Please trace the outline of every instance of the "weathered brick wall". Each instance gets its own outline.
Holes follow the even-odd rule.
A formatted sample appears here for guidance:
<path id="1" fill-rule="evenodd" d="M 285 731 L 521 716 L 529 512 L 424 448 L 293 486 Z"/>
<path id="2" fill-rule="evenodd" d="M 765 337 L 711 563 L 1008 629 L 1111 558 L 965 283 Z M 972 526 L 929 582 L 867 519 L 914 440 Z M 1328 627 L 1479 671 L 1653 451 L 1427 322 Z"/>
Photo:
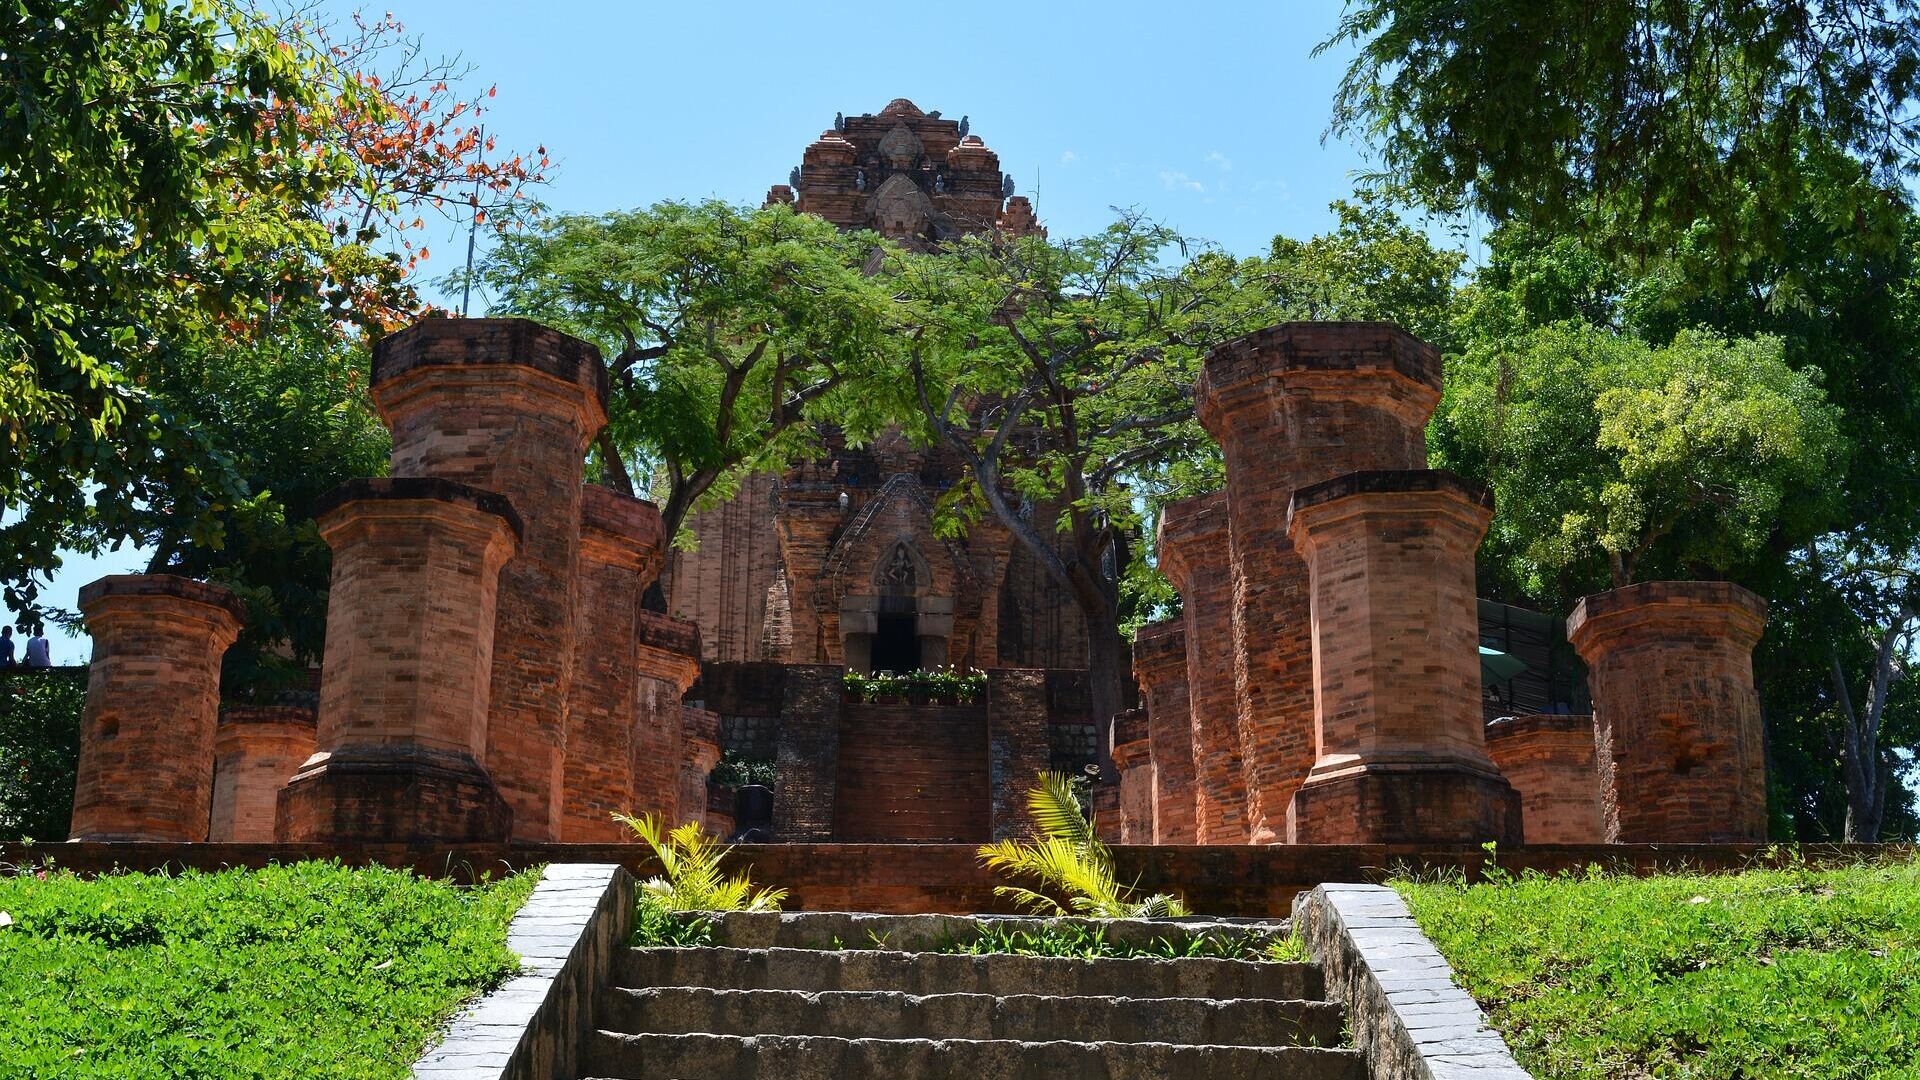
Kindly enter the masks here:
<path id="1" fill-rule="evenodd" d="M 1158 537 L 1159 566 L 1182 596 L 1195 776 L 1195 841 L 1202 844 L 1244 843 L 1248 840 L 1245 779 L 1240 758 L 1241 745 L 1236 724 L 1235 650 L 1232 626 L 1233 584 L 1225 492 L 1174 502 L 1163 508 Z"/>
<path id="2" fill-rule="evenodd" d="M 653 504 L 591 484 L 582 492 L 581 530 L 572 685 L 568 703 L 560 840 L 568 842 L 618 842 L 628 832 L 612 815 L 631 812 L 635 806 L 634 788 L 635 734 L 642 721 L 634 635 L 641 594 L 659 572 L 665 549 L 662 518 Z"/>
<path id="3" fill-rule="evenodd" d="M 1224 344 L 1212 352 L 1196 385 L 1197 414 L 1221 447 L 1226 467 L 1232 556 L 1232 618 L 1235 721 L 1246 779 L 1248 830 L 1253 843 L 1283 840 L 1286 808 L 1313 762 L 1313 701 L 1309 590 L 1306 569 L 1286 536 L 1287 502 L 1296 489 L 1359 470 L 1419 469 L 1426 465 L 1425 424 L 1440 396 L 1439 352 L 1389 323 L 1284 323 Z"/>
<path id="4" fill-rule="evenodd" d="M 708 779 L 720 760 L 719 733 L 719 716 L 711 711 L 687 706 L 681 709 L 683 728 L 683 757 L 679 768 L 678 821 L 698 820 L 712 833 L 725 838 L 731 831 L 731 814 L 716 815 L 711 804 Z"/>
<path id="5" fill-rule="evenodd" d="M 697 550 L 675 550 L 671 556 L 671 572 L 665 579 L 673 614 L 700 626 L 704 660 L 730 662 L 754 661 L 784 658 L 763 655 L 769 593 L 780 573 L 780 552 L 773 519 L 774 476 L 758 475 L 746 479 L 735 497 L 712 509 L 691 515 L 685 526 L 700 540 Z"/>
<path id="6" fill-rule="evenodd" d="M 1596 763 L 1594 721 L 1592 715 L 1532 714 L 1499 718 L 1486 726 L 1488 753 L 1522 799 L 1525 844 L 1590 844 L 1604 842 L 1604 825 Z"/>
<path id="7" fill-rule="evenodd" d="M 232 706 L 221 711 L 215 739 L 212 802 L 208 840 L 212 842 L 269 843 L 274 841 L 278 794 L 315 749 L 316 710 L 298 706 Z"/>
<path id="8" fill-rule="evenodd" d="M 280 793 L 275 834 L 289 841 L 406 840 L 465 842 L 506 839 L 513 813 L 481 763 L 486 746 L 497 590 L 502 565 L 513 555 L 522 524 L 507 500 L 497 493 L 438 478 L 402 477 L 350 481 L 327 495 L 315 509 L 319 531 L 334 553 L 314 755 Z"/>
<path id="9" fill-rule="evenodd" d="M 1708 843 L 1758 841 L 1766 836 L 1764 737 L 1750 655 L 1764 629 L 1765 601 L 1731 582 L 1646 582 L 1581 599 L 1569 620 L 1569 639 L 1589 666 L 1596 725 L 1596 755 L 1607 840 L 1623 843 Z"/>
<path id="10" fill-rule="evenodd" d="M 722 662 L 703 663 L 700 681 L 690 695 L 704 707 L 711 709 L 720 715 L 722 749 L 753 760 L 771 761 L 777 758 L 780 715 L 783 701 L 786 669 L 784 665 L 765 662 Z"/>
<path id="11" fill-rule="evenodd" d="M 1147 707 L 1149 753 L 1154 766 L 1153 837 L 1139 841 L 1166 844 L 1194 843 L 1195 797 L 1191 713 L 1187 681 L 1187 646 L 1183 620 L 1171 620 L 1142 627 L 1136 634 L 1133 649 L 1133 668 Z"/>
<path id="12" fill-rule="evenodd" d="M 635 668 L 637 676 L 638 707 L 632 719 L 634 814 L 654 813 L 677 822 L 702 814 L 705 804 L 704 794 L 687 803 L 682 771 L 692 752 L 687 743 L 683 698 L 700 673 L 698 629 L 688 622 L 651 611 L 639 610 L 634 613 Z"/>
<path id="13" fill-rule="evenodd" d="M 1433 843 L 1495 841 L 1510 844 L 1521 841 L 1521 802 L 1486 753 L 1481 712 L 1474 554 L 1492 516 L 1491 494 L 1443 470 L 1354 473 L 1296 491 L 1287 514 L 1291 540 L 1310 568 L 1318 759 L 1289 808 L 1289 837 L 1295 843 Z"/>
<path id="14" fill-rule="evenodd" d="M 847 842 L 938 841 L 985 842 L 991 830 L 986 709 L 981 705 L 845 704 L 841 712 L 834 829 L 835 840 Z"/>
<path id="15" fill-rule="evenodd" d="M 1154 844 L 1155 763 L 1152 758 L 1147 714 L 1144 709 L 1133 709 L 1116 717 L 1111 730 L 1112 744 L 1111 755 L 1119 775 L 1116 798 L 1119 823 L 1117 842 L 1127 844 Z"/>
<path id="16" fill-rule="evenodd" d="M 1047 732 L 1045 672 L 1032 669 L 993 669 L 989 670 L 986 701 L 989 745 L 989 787 L 991 803 L 991 832 L 994 839 L 1026 836 L 1033 830 L 1026 806 L 1026 796 L 1051 761 Z"/>
<path id="17" fill-rule="evenodd" d="M 244 609 L 235 595 L 223 587 L 170 575 L 120 575 L 104 577 L 82 588 L 77 599 L 94 645 L 83 712 L 71 836 L 75 839 L 110 840 L 204 841 L 208 834 L 221 659 L 243 625 Z"/>
<path id="18" fill-rule="evenodd" d="M 835 795 L 838 785 L 840 719 L 844 695 L 844 669 L 836 666 L 804 665 L 787 668 L 777 758 L 773 829 L 776 840 L 798 842 L 831 840 L 835 821 Z"/>
<path id="19" fill-rule="evenodd" d="M 392 475 L 442 477 L 500 493 L 509 499 L 525 524 L 520 552 L 504 569 L 500 579 L 485 765 L 514 812 L 513 828 L 521 839 L 550 839 L 560 835 L 566 713 L 571 683 L 584 451 L 606 421 L 606 371 L 593 345 L 523 319 L 427 319 L 376 343 L 372 395 L 393 436 Z"/>

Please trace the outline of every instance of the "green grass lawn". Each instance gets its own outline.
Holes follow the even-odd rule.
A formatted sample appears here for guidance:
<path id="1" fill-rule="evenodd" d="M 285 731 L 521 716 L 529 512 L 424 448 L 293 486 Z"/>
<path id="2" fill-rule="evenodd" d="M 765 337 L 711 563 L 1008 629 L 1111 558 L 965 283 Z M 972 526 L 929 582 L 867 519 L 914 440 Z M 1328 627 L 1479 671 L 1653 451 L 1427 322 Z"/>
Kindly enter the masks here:
<path id="1" fill-rule="evenodd" d="M 1395 883 L 1418 920 L 1505 1036 L 1523 1065 L 1542 1078 L 1817 1078 L 1920 1077 L 1920 862 L 1822 870 L 1798 867 L 1721 876 L 1522 876 L 1469 887 L 1447 882 Z"/>
<path id="2" fill-rule="evenodd" d="M 8 1079 L 63 1078 L 403 1077 L 441 1022 L 467 997 L 512 975 L 518 963 L 505 946 L 506 924 L 530 892 L 536 875 L 526 873 L 472 889 L 396 871 L 307 863 L 260 870 L 172 876 L 132 874 L 86 879 L 67 874 L 0 877 L 0 968 L 0 1074 Z"/>

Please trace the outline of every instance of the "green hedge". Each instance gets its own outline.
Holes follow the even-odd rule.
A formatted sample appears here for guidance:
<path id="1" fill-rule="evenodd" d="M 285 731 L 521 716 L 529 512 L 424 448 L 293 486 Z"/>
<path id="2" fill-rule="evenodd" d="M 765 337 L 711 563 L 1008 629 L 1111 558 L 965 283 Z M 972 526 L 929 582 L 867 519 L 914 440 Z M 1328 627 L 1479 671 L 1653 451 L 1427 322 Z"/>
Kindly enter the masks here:
<path id="1" fill-rule="evenodd" d="M 0 840 L 63 840 L 67 837 L 74 794 L 81 714 L 88 676 L 84 667 L 35 670 L 15 669 L 0 671 Z"/>
<path id="2" fill-rule="evenodd" d="M 180 1080 L 285 1077 L 403 1078 L 440 1025 L 468 997 L 507 979 L 519 966 L 505 944 L 506 927 L 537 879 L 532 871 L 474 889 L 385 869 L 348 869 L 328 862 L 214 873 L 130 874 L 84 879 L 65 873 L 0 877 L 0 1040 L 0 1075 L 16 1080 L 164 1077 Z"/>

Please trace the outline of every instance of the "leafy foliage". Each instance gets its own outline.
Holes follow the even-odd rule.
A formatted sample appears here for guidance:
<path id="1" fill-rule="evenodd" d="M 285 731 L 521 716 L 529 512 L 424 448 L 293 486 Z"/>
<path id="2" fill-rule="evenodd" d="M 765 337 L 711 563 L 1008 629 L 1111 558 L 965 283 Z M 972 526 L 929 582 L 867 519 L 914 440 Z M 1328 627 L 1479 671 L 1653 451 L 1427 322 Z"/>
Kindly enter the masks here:
<path id="1" fill-rule="evenodd" d="M 755 889 L 745 872 L 728 878 L 720 867 L 729 848 L 705 832 L 699 821 L 690 821 L 668 831 L 660 817 L 650 814 L 636 818 L 626 815 L 615 815 L 616 819 L 628 826 L 652 849 L 662 868 L 662 874 L 641 883 L 641 893 L 673 911 L 778 911 L 788 892 L 783 889 L 765 888 Z"/>
<path id="2" fill-rule="evenodd" d="M 1012 878 L 1026 878 L 1066 898 L 1065 904 L 1046 892 L 1018 885 L 995 886 L 995 892 L 1036 913 L 1111 918 L 1181 917 L 1189 913 L 1179 898 L 1165 893 L 1136 899 L 1133 889 L 1117 881 L 1110 851 L 1096 838 L 1092 818 L 1082 810 L 1070 779 L 1061 773 L 1040 773 L 1038 785 L 1029 792 L 1028 809 L 1042 836 L 1035 841 L 1003 840 L 980 847 L 979 856 L 985 866 Z"/>
<path id="3" fill-rule="evenodd" d="M 1139 945 L 1110 940 L 1104 927 L 1067 922 L 1048 923 L 1036 930 L 1013 929 L 986 921 L 976 935 L 964 938 L 955 937 L 938 943 L 933 951 L 969 955 L 1004 954 L 1085 958 L 1203 958 L 1297 963 L 1306 959 L 1303 943 L 1291 935 L 1266 938 L 1209 931 L 1172 937 L 1158 937 Z"/>
<path id="4" fill-rule="evenodd" d="M 1594 872 L 1555 877 L 1532 874 L 1470 886 L 1453 882 L 1396 883 L 1417 919 L 1533 1075 L 1556 1080 L 1629 1076 L 1684 1076 L 1695 1080 L 1908 1076 L 1920 1065 L 1920 864 L 1904 862 L 1824 871 L 1800 866 L 1723 876 L 1632 878 Z"/>
<path id="5" fill-rule="evenodd" d="M 843 677 L 844 690 L 853 700 L 871 702 L 883 697 L 905 697 L 917 700 L 930 700 L 947 703 L 967 704 L 979 701 L 986 691 L 987 675 L 976 669 L 963 670 L 948 667 L 902 673 L 879 672 L 868 675 L 849 670 Z"/>
<path id="6" fill-rule="evenodd" d="M 80 726 L 87 681 L 85 669 L 0 670 L 0 840 L 63 840 L 68 834 L 75 790 Z"/>
<path id="7" fill-rule="evenodd" d="M 672 907 L 664 898 L 643 891 L 637 898 L 635 923 L 631 944 L 640 948 L 701 948 L 714 946 L 714 928 L 710 920 L 700 915 Z"/>
<path id="8" fill-rule="evenodd" d="M 0 1030 L 0 1059 L 22 1080 L 165 1075 L 208 1079 L 304 1076 L 404 1077 L 437 1028 L 466 996 L 496 986 L 519 968 L 505 942 L 507 921 L 528 896 L 537 875 L 522 874 L 480 888 L 464 888 L 385 869 L 347 869 L 331 863 L 300 863 L 249 872 L 115 875 L 84 879 L 63 871 L 0 876 L 0 907 L 13 921 L 0 932 L 0 1008 L 10 1019 Z"/>
<path id="9" fill-rule="evenodd" d="M 777 779 L 777 762 L 772 760 L 749 758 L 737 751 L 729 749 L 723 752 L 721 761 L 711 775 L 713 782 L 734 787 L 753 785 L 772 787 Z"/>

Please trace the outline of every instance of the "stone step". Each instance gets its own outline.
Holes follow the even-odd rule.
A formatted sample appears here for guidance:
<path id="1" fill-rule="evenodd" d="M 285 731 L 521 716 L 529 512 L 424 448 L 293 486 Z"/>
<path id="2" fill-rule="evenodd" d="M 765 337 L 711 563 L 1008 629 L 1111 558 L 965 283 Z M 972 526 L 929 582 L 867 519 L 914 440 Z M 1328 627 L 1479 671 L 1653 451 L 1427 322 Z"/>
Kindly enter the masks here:
<path id="1" fill-rule="evenodd" d="M 600 999 L 596 1022 L 600 1028 L 623 1033 L 828 1036 L 837 1038 L 1129 1042 L 1233 1046 L 1336 1046 L 1343 1040 L 1344 1009 L 1328 1002 L 1237 999 L 1005 996 L 966 994 L 911 995 L 876 991 L 739 990 L 675 987 L 611 990 Z"/>
<path id="2" fill-rule="evenodd" d="M 588 1038 L 581 1075 L 598 1080 L 895 1080 L 1317 1080 L 1365 1080 L 1364 1057 L 1351 1049 L 1190 1045 L 1152 1043 L 846 1039 L 816 1036 L 772 1036 L 621 1034 L 599 1030 Z"/>
<path id="3" fill-rule="evenodd" d="M 987 929 L 1010 934 L 1031 934 L 1064 929 L 1100 934 L 1109 944 L 1138 948 L 1173 948 L 1203 936 L 1219 941 L 1249 940 L 1257 947 L 1290 934 L 1290 925 L 1281 920 L 1201 918 L 1108 920 L 991 915 L 888 915 L 852 912 L 741 912 L 708 914 L 716 944 L 736 948 L 835 948 L 890 949 L 918 952 L 936 950 L 953 943 L 974 941 Z"/>
<path id="4" fill-rule="evenodd" d="M 687 986 L 732 989 L 892 991 L 921 995 L 966 993 L 996 996 L 1036 995 L 1090 997 L 1323 999 L 1325 985 L 1318 965 L 1193 958 L 1171 959 L 1085 959 L 1004 954 L 970 955 L 851 949 L 628 949 L 620 959 L 615 985 L 630 988 Z"/>

